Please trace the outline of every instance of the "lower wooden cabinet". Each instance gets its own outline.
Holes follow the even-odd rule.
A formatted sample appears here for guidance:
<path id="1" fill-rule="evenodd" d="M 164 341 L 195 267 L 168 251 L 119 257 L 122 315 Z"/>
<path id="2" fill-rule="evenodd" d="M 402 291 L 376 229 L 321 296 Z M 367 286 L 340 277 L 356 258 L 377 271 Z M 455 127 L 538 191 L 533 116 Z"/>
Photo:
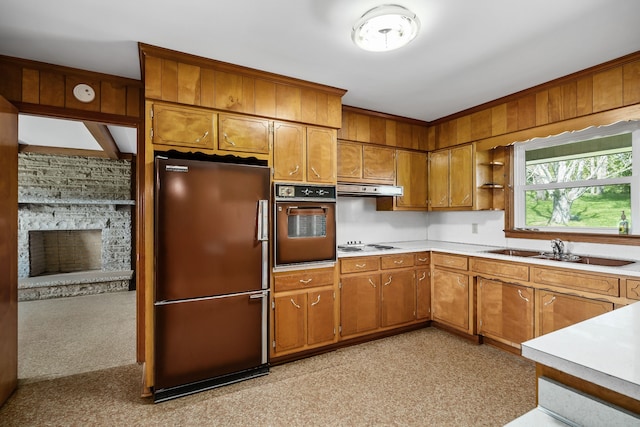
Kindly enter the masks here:
<path id="1" fill-rule="evenodd" d="M 465 272 L 457 272 L 435 268 L 433 269 L 432 291 L 432 319 L 460 330 L 468 333 L 473 331 L 470 322 L 470 300 L 472 293 L 469 275 Z"/>
<path id="2" fill-rule="evenodd" d="M 536 290 L 536 303 L 537 309 L 536 336 L 543 335 L 613 310 L 613 303 L 604 301 L 600 301 L 543 290 Z"/>
<path id="3" fill-rule="evenodd" d="M 431 271 L 427 268 L 415 270 L 416 278 L 416 319 L 421 320 L 429 320 L 431 317 Z"/>
<path id="4" fill-rule="evenodd" d="M 341 278 L 340 301 L 340 311 L 341 333 L 342 337 L 373 331 L 380 327 L 380 274 L 371 274 L 358 276 Z"/>
<path id="5" fill-rule="evenodd" d="M 382 274 L 381 295 L 381 327 L 387 327 L 410 322 L 414 320 L 416 316 L 416 293 L 415 270 L 403 270 L 395 272 L 386 272 Z"/>
<path id="6" fill-rule="evenodd" d="M 522 342 L 534 338 L 534 293 L 533 288 L 477 277 L 478 298 L 477 302 L 478 310 L 478 334 L 491 338 L 514 347 L 520 348 Z"/>
<path id="7" fill-rule="evenodd" d="M 337 340 L 336 329 L 336 296 L 334 286 L 334 268 L 296 271 L 276 274 L 274 278 L 274 287 L 275 291 L 272 304 L 272 355 L 277 356 L 300 351 L 329 344 Z"/>

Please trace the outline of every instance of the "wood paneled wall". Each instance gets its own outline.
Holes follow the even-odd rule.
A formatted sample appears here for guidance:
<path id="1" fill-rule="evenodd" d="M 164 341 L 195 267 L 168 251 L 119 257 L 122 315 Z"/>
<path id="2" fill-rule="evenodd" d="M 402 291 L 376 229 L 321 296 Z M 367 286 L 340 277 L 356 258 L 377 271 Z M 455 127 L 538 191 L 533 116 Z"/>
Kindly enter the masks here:
<path id="1" fill-rule="evenodd" d="M 277 119 L 337 128 L 341 128 L 341 98 L 347 91 L 209 59 L 186 54 L 152 46 L 140 44 L 140 51 L 144 64 L 145 98 L 211 108 Z"/>
<path id="2" fill-rule="evenodd" d="M 142 81 L 124 78 L 60 66 L 4 56 L 0 56 L 0 94 L 13 103 L 19 106 L 20 111 L 42 111 L 45 106 L 53 115 L 58 110 L 60 116 L 69 117 L 69 109 L 84 113 L 84 117 L 92 117 L 101 112 L 101 119 L 107 118 L 113 123 L 130 123 L 139 121 L 142 116 L 141 109 Z M 77 100 L 73 95 L 73 88 L 80 83 L 88 84 L 94 89 L 96 96 L 92 102 L 84 103 Z"/>
<path id="3" fill-rule="evenodd" d="M 426 151 L 435 144 L 435 133 L 428 133 L 427 122 L 375 112 L 347 106 L 343 106 L 342 113 L 342 127 L 338 132 L 338 139 L 384 145 Z"/>
<path id="4" fill-rule="evenodd" d="M 541 128 L 552 124 L 621 109 L 640 103 L 640 51 L 618 59 L 526 90 L 448 117 L 432 122 L 436 149 L 510 134 L 528 129 Z M 495 139 L 498 145 L 507 143 L 508 139 Z"/>

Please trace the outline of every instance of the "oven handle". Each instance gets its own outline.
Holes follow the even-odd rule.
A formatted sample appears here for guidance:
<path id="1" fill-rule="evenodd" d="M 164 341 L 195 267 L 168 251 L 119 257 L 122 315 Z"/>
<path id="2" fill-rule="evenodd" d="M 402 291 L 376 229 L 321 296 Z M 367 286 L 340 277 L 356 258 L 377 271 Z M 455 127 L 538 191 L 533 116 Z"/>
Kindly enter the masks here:
<path id="1" fill-rule="evenodd" d="M 287 209 L 286 213 L 289 217 L 291 215 L 291 211 L 294 210 L 322 210 L 324 213 L 324 215 L 327 215 L 328 208 L 323 206 L 305 206 L 301 207 L 295 206 L 289 206 L 291 207 L 287 207 Z"/>

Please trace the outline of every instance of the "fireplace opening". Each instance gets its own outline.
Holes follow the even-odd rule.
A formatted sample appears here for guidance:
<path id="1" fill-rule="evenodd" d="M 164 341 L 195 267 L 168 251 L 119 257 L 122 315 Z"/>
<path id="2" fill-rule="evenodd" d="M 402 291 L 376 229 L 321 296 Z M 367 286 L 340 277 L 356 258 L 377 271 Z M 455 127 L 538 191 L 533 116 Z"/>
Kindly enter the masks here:
<path id="1" fill-rule="evenodd" d="M 102 230 L 41 230 L 39 231 L 29 231 L 29 237 L 30 277 L 93 270 L 102 270 Z"/>

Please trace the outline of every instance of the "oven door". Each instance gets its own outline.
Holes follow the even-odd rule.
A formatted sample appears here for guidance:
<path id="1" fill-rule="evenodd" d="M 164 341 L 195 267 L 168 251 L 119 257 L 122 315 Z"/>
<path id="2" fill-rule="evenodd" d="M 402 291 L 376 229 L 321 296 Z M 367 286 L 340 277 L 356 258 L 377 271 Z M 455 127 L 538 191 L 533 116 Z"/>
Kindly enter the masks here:
<path id="1" fill-rule="evenodd" d="M 304 263 L 331 262 L 336 260 L 335 202 L 276 202 L 275 239 L 275 266 Z"/>

